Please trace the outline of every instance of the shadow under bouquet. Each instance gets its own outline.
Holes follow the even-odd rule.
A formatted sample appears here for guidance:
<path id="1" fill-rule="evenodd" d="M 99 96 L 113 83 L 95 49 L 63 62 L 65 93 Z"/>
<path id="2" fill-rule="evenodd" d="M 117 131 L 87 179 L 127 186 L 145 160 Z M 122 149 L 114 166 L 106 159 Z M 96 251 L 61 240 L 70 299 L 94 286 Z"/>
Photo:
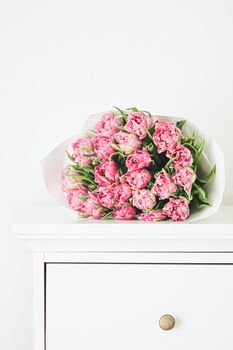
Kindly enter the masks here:
<path id="1" fill-rule="evenodd" d="M 136 219 L 144 221 L 157 221 L 169 219 L 176 221 L 183 221 L 192 216 L 196 219 L 204 218 L 216 211 L 220 204 L 224 185 L 224 169 L 222 153 L 215 141 L 202 134 L 193 124 L 176 118 L 156 116 L 147 111 L 140 111 L 136 108 L 120 109 L 115 107 L 115 110 L 90 117 L 84 131 L 80 137 L 73 138 L 66 152 L 66 157 L 62 172 L 62 189 L 66 196 L 69 207 L 76 211 L 80 217 L 106 220 L 109 219 L 128 220 Z M 221 183 L 217 175 L 220 171 Z M 216 163 L 219 167 L 216 174 Z M 209 209 L 203 211 L 203 207 Z"/>

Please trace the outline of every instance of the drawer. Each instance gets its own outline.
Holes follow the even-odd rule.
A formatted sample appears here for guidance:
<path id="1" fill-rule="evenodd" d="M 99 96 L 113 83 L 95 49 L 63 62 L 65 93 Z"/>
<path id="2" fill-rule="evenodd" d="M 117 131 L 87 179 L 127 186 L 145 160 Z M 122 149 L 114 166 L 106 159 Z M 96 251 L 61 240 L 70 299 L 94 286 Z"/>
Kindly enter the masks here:
<path id="1" fill-rule="evenodd" d="M 49 263 L 46 268 L 46 350 L 171 350 L 233 350 L 233 265 L 170 264 L 80 263 L 55 264 Z M 166 331 L 161 328 L 159 323 L 160 317 L 167 314 L 172 315 L 175 320 L 175 326 L 170 330 Z"/>

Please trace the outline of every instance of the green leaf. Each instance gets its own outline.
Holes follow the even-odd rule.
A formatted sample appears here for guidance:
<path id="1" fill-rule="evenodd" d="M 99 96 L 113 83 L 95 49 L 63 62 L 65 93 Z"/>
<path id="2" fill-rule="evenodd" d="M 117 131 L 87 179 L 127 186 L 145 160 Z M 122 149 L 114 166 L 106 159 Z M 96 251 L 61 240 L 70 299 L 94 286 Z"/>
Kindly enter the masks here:
<path id="1" fill-rule="evenodd" d="M 88 157 L 90 158 L 94 156 L 94 153 L 90 153 L 92 154 L 83 154 L 83 156 Z"/>
<path id="2" fill-rule="evenodd" d="M 121 148 L 117 145 L 115 144 L 111 144 L 112 148 L 113 148 L 118 151 L 121 152 Z"/>
<path id="3" fill-rule="evenodd" d="M 145 146 L 143 143 L 144 148 L 145 148 L 150 152 L 151 152 L 155 151 L 155 147 L 153 143 L 146 144 L 145 142 Z"/>
<path id="4" fill-rule="evenodd" d="M 118 110 L 121 114 L 126 115 L 126 113 L 121 109 L 119 107 L 113 106 L 114 108 Z"/>
<path id="5" fill-rule="evenodd" d="M 89 194 L 83 194 L 85 195 L 82 195 L 78 198 L 82 201 L 85 201 L 89 196 Z"/>
<path id="6" fill-rule="evenodd" d="M 150 118 L 152 116 L 150 112 L 148 111 L 142 110 L 144 111 L 140 111 L 144 114 L 147 114 Z"/>
<path id="7" fill-rule="evenodd" d="M 154 210 L 163 208 L 163 207 L 168 201 L 168 199 L 163 200 L 159 199 L 157 202 L 155 207 L 153 208 Z"/>
<path id="8" fill-rule="evenodd" d="M 85 175 L 89 175 L 87 176 L 94 174 L 94 171 L 92 166 L 88 165 L 81 167 L 77 164 L 73 164 L 75 165 L 70 165 L 70 167 L 71 167 L 78 173 L 84 174 Z"/>
<path id="9" fill-rule="evenodd" d="M 202 187 L 197 184 L 195 183 L 194 182 L 193 186 L 196 191 L 198 191 L 195 193 L 197 193 L 199 198 L 202 199 L 206 200 L 206 195 L 205 191 L 201 188 Z"/>
<path id="10" fill-rule="evenodd" d="M 96 189 L 97 187 L 97 186 L 94 182 L 93 184 L 89 184 L 88 187 L 89 190 L 92 191 Z"/>
<path id="11" fill-rule="evenodd" d="M 147 134 L 152 141 L 153 141 L 153 138 L 149 130 L 147 128 L 146 130 Z"/>
<path id="12" fill-rule="evenodd" d="M 94 166 L 100 163 L 101 161 L 101 159 L 94 157 L 92 159 L 92 163 Z"/>
<path id="13" fill-rule="evenodd" d="M 86 172 L 81 170 L 80 168 L 73 166 L 70 167 L 74 168 L 75 171 L 77 171 L 77 175 L 78 176 L 78 174 L 87 175 L 87 173 Z M 68 177 L 72 177 L 76 176 L 76 175 L 72 174 L 63 174 Z"/>
<path id="14" fill-rule="evenodd" d="M 110 212 L 106 213 L 102 218 L 101 216 L 101 220 L 108 220 L 113 219 L 112 212 L 111 210 Z"/>
<path id="15" fill-rule="evenodd" d="M 90 146 L 88 147 L 80 147 L 80 150 L 88 150 L 88 151 L 92 150 L 92 147 Z"/>
<path id="16" fill-rule="evenodd" d="M 96 185 L 94 181 L 91 179 L 93 178 L 91 178 L 86 175 L 70 175 L 66 174 L 66 176 L 79 179 L 82 180 L 88 181 L 89 182 L 95 185 Z"/>
<path id="17" fill-rule="evenodd" d="M 208 201 L 203 201 L 201 200 L 197 197 L 195 197 L 196 204 L 197 208 L 201 208 L 205 206 L 211 206 L 211 203 Z"/>
<path id="18" fill-rule="evenodd" d="M 91 129 L 87 130 L 93 133 L 97 134 L 97 131 L 93 129 Z"/>
<path id="19" fill-rule="evenodd" d="M 78 172 L 80 168 L 78 164 L 73 164 L 68 166 L 70 166 L 70 167 L 74 169 L 74 170 Z"/>
<path id="20" fill-rule="evenodd" d="M 196 158 L 197 160 L 198 154 L 198 150 L 192 145 L 188 143 L 184 143 L 183 146 L 184 146 L 190 150 L 192 154 L 194 162 L 195 162 Z"/>
<path id="21" fill-rule="evenodd" d="M 211 205 L 206 196 L 206 195 L 205 191 L 197 184 L 195 183 L 193 184 L 194 192 L 192 192 L 192 194 L 197 196 L 199 201 L 200 202 L 204 205 Z"/>
<path id="22" fill-rule="evenodd" d="M 95 184 L 93 180 L 89 177 L 88 176 L 84 176 L 80 175 L 82 176 L 77 176 L 77 178 L 81 179 L 79 180 L 84 180 L 89 182 L 93 184 Z"/>
<path id="23" fill-rule="evenodd" d="M 69 160 L 75 163 L 76 163 L 74 159 L 69 153 L 70 152 L 66 151 L 67 156 Z"/>
<path id="24" fill-rule="evenodd" d="M 178 129 L 179 128 L 182 132 L 182 129 L 184 125 L 186 122 L 186 120 L 180 120 L 182 121 L 177 121 L 176 125 Z"/>
<path id="25" fill-rule="evenodd" d="M 135 107 L 130 107 L 132 108 L 127 108 L 127 110 L 135 112 L 139 112 L 139 110 Z"/>
<path id="26" fill-rule="evenodd" d="M 181 198 L 185 199 L 190 203 L 193 199 L 193 195 L 190 195 L 190 196 L 185 192 L 184 188 L 183 188 L 179 186 L 177 189 L 177 191 L 170 196 L 176 198 Z"/>
<path id="27" fill-rule="evenodd" d="M 95 133 L 96 135 L 97 133 L 98 132 L 93 129 L 88 129 L 90 130 L 87 130 L 85 134 L 86 134 L 86 137 L 90 138 L 90 139 L 94 137 Z"/>
<path id="28" fill-rule="evenodd" d="M 199 160 L 203 150 L 205 142 L 204 138 L 201 142 L 201 143 L 197 149 L 197 155 L 194 160 L 194 161 L 196 164 Z"/>
<path id="29" fill-rule="evenodd" d="M 207 176 L 202 179 L 201 180 L 198 176 L 198 181 L 202 183 L 203 184 L 207 184 L 211 182 L 215 176 L 216 172 L 216 165 L 214 165 L 210 172 Z"/>
<path id="30" fill-rule="evenodd" d="M 182 143 L 181 141 L 182 144 L 189 143 L 187 144 L 192 144 L 196 137 L 193 131 L 193 134 L 190 138 L 189 136 L 187 137 L 182 138 Z"/>
<path id="31" fill-rule="evenodd" d="M 172 158 L 168 161 L 164 167 L 165 171 L 169 173 L 170 173 L 170 171 L 169 167 L 171 164 L 176 158 L 175 156 L 174 158 Z"/>
<path id="32" fill-rule="evenodd" d="M 119 152 L 115 152 L 113 153 L 109 156 L 109 160 L 110 160 L 114 157 L 116 156 L 119 157 Z"/>
<path id="33" fill-rule="evenodd" d="M 89 174 L 89 173 L 94 174 L 94 171 L 92 166 L 88 165 L 82 167 L 80 167 L 80 170 L 82 170 Z"/>
<path id="34" fill-rule="evenodd" d="M 179 196 L 179 198 L 187 200 L 189 204 L 192 200 L 193 198 L 192 194 L 191 196 L 188 196 L 186 193 L 184 194 Z"/>
<path id="35" fill-rule="evenodd" d="M 120 113 L 123 120 L 126 121 L 127 119 L 127 115 L 124 111 L 119 108 L 115 106 L 113 107 L 118 110 Z"/>
<path id="36" fill-rule="evenodd" d="M 175 192 L 171 195 L 175 197 L 180 197 L 181 196 L 183 192 L 183 188 L 182 187 L 178 187 L 176 191 L 177 192 Z"/>

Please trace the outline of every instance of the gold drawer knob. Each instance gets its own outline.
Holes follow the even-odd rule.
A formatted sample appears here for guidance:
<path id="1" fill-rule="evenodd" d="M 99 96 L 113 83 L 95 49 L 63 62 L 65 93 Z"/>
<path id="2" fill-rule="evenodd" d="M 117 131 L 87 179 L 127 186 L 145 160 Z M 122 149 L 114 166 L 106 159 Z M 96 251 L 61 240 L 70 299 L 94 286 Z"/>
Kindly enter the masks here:
<path id="1" fill-rule="evenodd" d="M 175 325 L 175 318 L 173 316 L 169 315 L 164 315 L 160 318 L 159 323 L 159 324 L 161 328 L 162 329 L 166 331 L 173 329 Z"/>

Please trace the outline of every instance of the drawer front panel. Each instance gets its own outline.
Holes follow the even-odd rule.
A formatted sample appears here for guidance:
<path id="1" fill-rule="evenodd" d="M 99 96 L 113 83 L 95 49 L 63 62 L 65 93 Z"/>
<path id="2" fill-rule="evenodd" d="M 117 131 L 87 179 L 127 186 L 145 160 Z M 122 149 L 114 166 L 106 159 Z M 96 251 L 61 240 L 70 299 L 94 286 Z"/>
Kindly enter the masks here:
<path id="1" fill-rule="evenodd" d="M 47 264 L 46 301 L 46 350 L 166 350 L 170 349 L 181 350 L 221 350 L 233 350 L 233 265 L 181 265 L 143 264 L 85 264 Z M 175 325 L 173 329 L 166 331 L 160 328 L 159 321 L 164 314 L 169 314 L 175 318 Z"/>

